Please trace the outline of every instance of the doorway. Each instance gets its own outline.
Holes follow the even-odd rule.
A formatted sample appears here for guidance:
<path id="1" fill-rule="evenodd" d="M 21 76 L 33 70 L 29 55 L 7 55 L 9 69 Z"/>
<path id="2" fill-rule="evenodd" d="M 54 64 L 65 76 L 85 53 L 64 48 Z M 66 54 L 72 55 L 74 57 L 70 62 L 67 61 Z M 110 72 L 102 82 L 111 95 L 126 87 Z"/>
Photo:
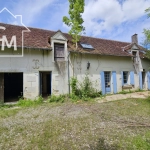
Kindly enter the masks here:
<path id="1" fill-rule="evenodd" d="M 142 74 L 142 86 L 144 90 L 145 87 L 145 71 L 143 71 Z"/>
<path id="2" fill-rule="evenodd" d="M 49 97 L 47 96 L 51 95 L 51 72 L 40 72 L 40 95 L 43 97 Z"/>
<path id="3" fill-rule="evenodd" d="M 0 73 L 0 103 L 3 103 L 4 101 L 4 73 Z"/>
<path id="4" fill-rule="evenodd" d="M 4 81 L 3 85 L 4 85 L 3 91 L 4 97 L 4 102 L 11 102 L 18 101 L 21 96 L 22 98 L 23 94 L 23 73 L 3 73 L 3 77 Z"/>

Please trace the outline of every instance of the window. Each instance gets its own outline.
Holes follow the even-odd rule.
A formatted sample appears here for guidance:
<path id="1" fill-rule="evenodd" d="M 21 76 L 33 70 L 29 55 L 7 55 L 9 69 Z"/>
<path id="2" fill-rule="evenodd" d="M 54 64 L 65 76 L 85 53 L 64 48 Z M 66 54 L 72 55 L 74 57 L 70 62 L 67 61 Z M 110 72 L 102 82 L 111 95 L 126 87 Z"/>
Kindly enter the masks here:
<path id="1" fill-rule="evenodd" d="M 82 47 L 82 48 L 89 49 L 94 49 L 92 45 L 83 43 L 80 43 Z"/>
<path id="2" fill-rule="evenodd" d="M 133 62 L 136 62 L 136 53 L 138 53 L 134 51 L 132 52 L 133 56 Z"/>
<path id="3" fill-rule="evenodd" d="M 64 61 L 65 59 L 64 48 L 64 44 L 60 44 L 56 43 L 54 45 L 54 60 L 57 61 Z"/>
<path id="4" fill-rule="evenodd" d="M 129 72 L 125 71 L 123 73 L 123 83 L 126 84 L 127 84 L 128 80 L 128 73 Z"/>
<path id="5" fill-rule="evenodd" d="M 108 87 L 110 87 L 110 72 L 104 72 L 105 81 L 105 85 L 106 89 Z"/>

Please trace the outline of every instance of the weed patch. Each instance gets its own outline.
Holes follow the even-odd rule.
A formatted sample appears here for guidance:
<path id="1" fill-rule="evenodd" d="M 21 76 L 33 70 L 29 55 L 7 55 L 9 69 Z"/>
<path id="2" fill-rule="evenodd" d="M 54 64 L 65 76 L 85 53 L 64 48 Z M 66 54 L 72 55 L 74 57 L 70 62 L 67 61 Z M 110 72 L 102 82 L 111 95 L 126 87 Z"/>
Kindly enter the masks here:
<path id="1" fill-rule="evenodd" d="M 140 89 L 134 90 L 135 91 L 128 89 L 130 90 L 123 90 L 117 93 L 120 94 L 126 94 L 138 92 L 143 92 L 145 91 Z"/>
<path id="2" fill-rule="evenodd" d="M 87 101 L 91 99 L 92 98 L 100 97 L 102 95 L 101 91 L 96 91 L 98 90 L 94 88 L 94 86 L 93 82 L 90 81 L 92 80 L 90 80 L 88 75 L 87 75 L 83 78 L 83 82 L 79 82 L 76 77 L 71 78 L 71 80 L 70 84 L 72 89 L 72 93 L 70 97 L 74 100 L 81 99 L 85 101 Z"/>
<path id="3" fill-rule="evenodd" d="M 17 101 L 17 106 L 26 107 L 35 106 L 43 103 L 43 99 L 42 96 L 40 96 L 35 99 L 36 100 L 26 99 L 20 98 L 18 102 Z"/>
<path id="4" fill-rule="evenodd" d="M 63 103 L 65 101 L 66 97 L 66 95 L 61 95 L 55 96 L 57 95 L 52 95 L 48 97 L 48 102 L 52 103 L 53 102 L 57 102 L 55 103 L 59 102 Z"/>

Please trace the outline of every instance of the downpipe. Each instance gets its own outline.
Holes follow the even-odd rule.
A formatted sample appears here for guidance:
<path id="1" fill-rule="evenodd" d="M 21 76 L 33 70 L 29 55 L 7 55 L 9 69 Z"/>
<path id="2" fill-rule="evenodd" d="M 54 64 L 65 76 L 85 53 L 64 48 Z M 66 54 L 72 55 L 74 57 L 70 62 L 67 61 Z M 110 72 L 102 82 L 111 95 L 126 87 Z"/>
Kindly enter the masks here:
<path id="1" fill-rule="evenodd" d="M 69 61 L 70 51 L 67 57 L 68 66 L 67 64 L 68 68 L 68 92 L 70 96 L 70 72 L 69 65 Z"/>

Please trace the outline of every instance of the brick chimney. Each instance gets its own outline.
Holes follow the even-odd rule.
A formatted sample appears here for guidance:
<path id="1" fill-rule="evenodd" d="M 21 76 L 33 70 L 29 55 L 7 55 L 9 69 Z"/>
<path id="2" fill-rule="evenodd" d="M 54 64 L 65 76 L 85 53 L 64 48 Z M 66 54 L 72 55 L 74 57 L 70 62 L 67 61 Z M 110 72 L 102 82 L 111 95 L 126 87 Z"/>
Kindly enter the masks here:
<path id="1" fill-rule="evenodd" d="M 138 34 L 134 34 L 133 36 L 132 34 L 132 43 L 134 43 L 138 44 Z"/>

